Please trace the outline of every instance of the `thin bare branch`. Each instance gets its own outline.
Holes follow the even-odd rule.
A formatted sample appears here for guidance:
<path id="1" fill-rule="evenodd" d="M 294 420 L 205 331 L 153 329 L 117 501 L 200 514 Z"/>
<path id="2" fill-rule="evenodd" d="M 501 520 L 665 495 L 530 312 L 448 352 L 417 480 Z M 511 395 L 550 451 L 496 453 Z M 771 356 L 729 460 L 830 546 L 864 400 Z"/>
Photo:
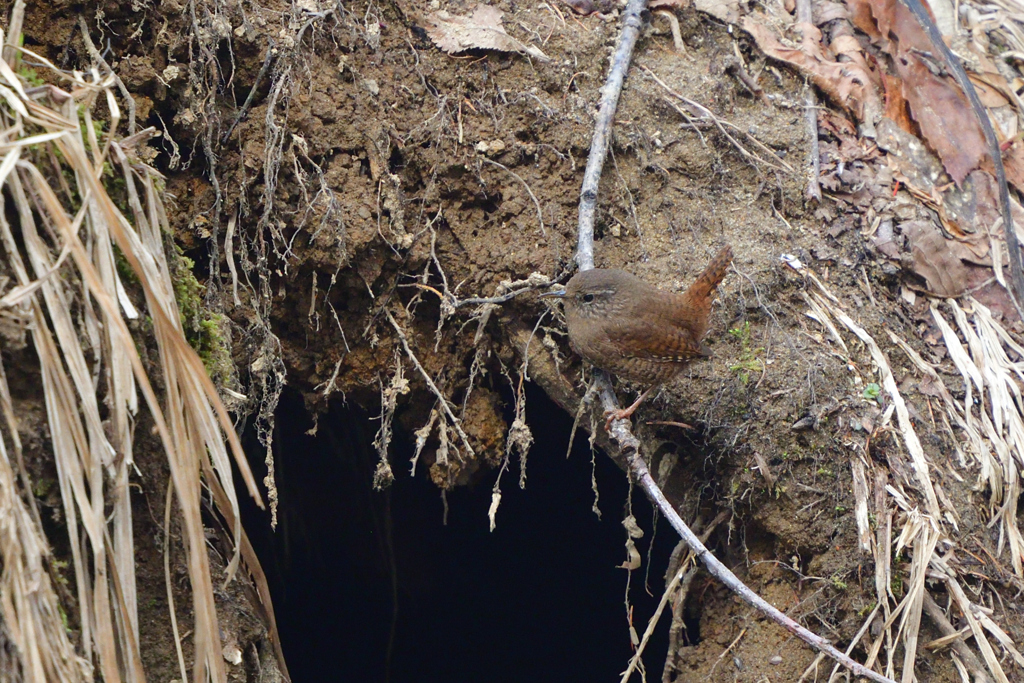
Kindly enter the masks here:
<path id="1" fill-rule="evenodd" d="M 628 419 L 611 420 L 609 431 L 632 474 L 661 513 L 665 515 L 692 551 L 705 565 L 709 572 L 747 602 L 816 649 L 827 653 L 855 673 L 881 683 L 895 683 L 891 679 L 880 675 L 859 664 L 835 648 L 824 639 L 809 631 L 782 613 L 744 585 L 734 574 L 713 556 L 683 521 L 657 485 L 640 453 L 640 442 L 632 433 Z M 594 218 L 600 177 L 610 142 L 612 122 L 639 29 L 639 15 L 646 5 L 646 0 L 630 0 L 624 12 L 623 28 L 608 77 L 603 88 L 590 153 L 581 191 L 576 260 L 581 271 L 594 268 L 593 245 Z M 620 410 L 608 373 L 597 369 L 595 379 L 602 405 L 607 413 Z"/>
<path id="2" fill-rule="evenodd" d="M 646 463 L 640 454 L 640 441 L 630 432 L 628 420 L 613 420 L 611 434 L 629 465 L 630 470 L 652 502 L 680 535 L 690 549 L 712 575 L 745 601 L 812 647 L 829 655 L 856 674 L 880 683 L 895 683 L 890 679 L 868 669 L 838 650 L 823 638 L 809 631 L 774 607 L 746 586 L 706 548 L 700 540 L 689 528 L 666 498 L 652 477 Z M 599 395 L 605 410 L 615 410 L 619 406 L 606 374 L 602 372 L 599 377 Z"/>
<path id="3" fill-rule="evenodd" d="M 817 202 L 821 202 L 820 171 L 820 151 L 818 131 L 818 102 L 815 92 L 810 84 L 806 82 L 804 98 L 805 122 L 808 133 L 809 150 L 808 155 L 809 166 L 808 171 L 808 182 L 806 192 L 807 199 Z M 813 25 L 813 14 L 811 0 L 797 0 L 797 20 L 802 23 L 807 23 Z"/>
<path id="4" fill-rule="evenodd" d="M 594 225 L 600 177 L 610 144 L 614 117 L 622 88 L 641 26 L 640 14 L 646 8 L 647 0 L 629 0 L 623 14 L 623 26 L 608 77 L 602 89 L 592 142 L 581 190 L 579 209 L 578 238 L 576 261 L 581 271 L 594 268 L 593 245 Z"/>

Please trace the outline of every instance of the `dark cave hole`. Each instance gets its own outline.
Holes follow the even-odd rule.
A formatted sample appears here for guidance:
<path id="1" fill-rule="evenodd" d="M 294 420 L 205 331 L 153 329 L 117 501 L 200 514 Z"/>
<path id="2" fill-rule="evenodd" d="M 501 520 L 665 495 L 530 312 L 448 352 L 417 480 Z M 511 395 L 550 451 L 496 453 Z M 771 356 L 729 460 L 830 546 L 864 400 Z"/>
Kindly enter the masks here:
<path id="1" fill-rule="evenodd" d="M 369 681 L 435 681 L 614 680 L 632 655 L 624 602 L 628 573 L 616 567 L 625 560 L 625 532 L 621 524 L 629 489 L 624 474 L 603 454 L 597 453 L 595 474 L 600 494 L 601 520 L 592 512 L 591 459 L 585 435 L 578 434 L 570 458 L 564 456 L 572 421 L 536 387 L 527 390 L 527 415 L 536 440 L 528 460 L 526 489 L 519 489 L 517 462 L 504 475 L 496 531 L 488 532 L 487 512 L 497 471 L 486 472 L 472 485 L 449 492 L 447 526 L 440 492 L 428 479 L 421 461 L 415 477 L 408 474 L 412 443 L 396 434 L 390 459 L 397 479 L 386 492 L 373 492 L 370 482 L 378 459 L 371 445 L 378 422 L 337 400 L 319 420 L 315 437 L 306 433 L 314 424 L 297 393 L 285 390 L 277 411 L 274 439 L 276 478 L 280 497 L 278 529 L 271 532 L 268 515 L 245 498 L 243 520 L 268 577 L 286 658 L 295 683 L 349 679 Z M 661 596 L 665 567 L 677 537 L 663 520 L 652 537 L 652 508 L 638 489 L 633 496 L 633 512 L 646 535 L 636 543 L 645 565 L 633 573 L 629 594 L 635 629 L 641 636 Z M 669 614 L 665 614 L 643 656 L 651 675 L 657 678 L 665 659 Z M 250 427 L 244 440 L 258 481 L 265 475 L 262 452 Z M 697 633 L 695 618 L 687 608 L 690 642 Z"/>

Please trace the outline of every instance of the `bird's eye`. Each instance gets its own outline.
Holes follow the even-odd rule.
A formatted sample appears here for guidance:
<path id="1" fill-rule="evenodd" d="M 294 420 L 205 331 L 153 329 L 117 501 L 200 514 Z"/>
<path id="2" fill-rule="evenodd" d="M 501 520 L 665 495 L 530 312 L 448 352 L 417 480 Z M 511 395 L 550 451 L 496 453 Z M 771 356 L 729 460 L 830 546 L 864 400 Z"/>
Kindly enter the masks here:
<path id="1" fill-rule="evenodd" d="M 591 293 L 586 293 L 582 298 L 583 302 L 588 303 L 590 303 L 594 301 L 595 297 L 595 295 Z"/>

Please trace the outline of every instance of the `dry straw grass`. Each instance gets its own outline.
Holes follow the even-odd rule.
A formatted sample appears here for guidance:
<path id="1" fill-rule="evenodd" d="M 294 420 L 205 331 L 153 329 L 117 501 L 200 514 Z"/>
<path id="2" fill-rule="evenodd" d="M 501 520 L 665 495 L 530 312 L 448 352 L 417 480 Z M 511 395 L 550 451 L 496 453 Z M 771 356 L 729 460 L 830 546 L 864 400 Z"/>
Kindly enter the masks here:
<path id="1" fill-rule="evenodd" d="M 852 372 L 864 373 L 863 382 L 877 382 L 886 396 L 887 407 L 871 439 L 876 440 L 884 431 L 901 445 L 901 452 L 887 454 L 889 468 L 860 451 L 851 457 L 858 508 L 868 509 L 868 481 L 873 482 L 874 531 L 869 528 L 867 514 L 857 515 L 862 547 L 874 560 L 877 605 L 857 637 L 858 641 L 876 618 L 882 619 L 882 629 L 867 648 L 866 666 L 875 666 L 891 678 L 901 669 L 903 683 L 914 681 L 922 611 L 928 611 L 931 618 L 952 621 L 936 608 L 929 611 L 928 585 L 945 584 L 950 614 L 961 617 L 973 639 L 970 643 L 951 638 L 930 642 L 928 647 L 954 645 L 949 654 L 963 681 L 1016 681 L 1024 658 L 983 600 L 986 577 L 967 568 L 958 557 L 969 552 L 958 544 L 960 511 L 933 481 L 930 472 L 935 468 L 962 482 L 973 471 L 977 490 L 987 492 L 989 526 L 999 528 L 997 553 L 992 562 L 998 570 L 1001 558 L 1007 558 L 1016 577 L 1021 578 L 1024 546 L 1016 517 L 1024 459 L 1024 402 L 1019 385 L 1024 379 L 1024 361 L 1010 361 L 1009 354 L 1024 360 L 1024 351 L 980 303 L 971 300 L 966 310 L 953 300 L 946 302 L 964 343 L 936 303 L 931 308 L 953 362 L 964 378 L 966 392 L 962 404 L 954 399 L 933 366 L 891 331 L 890 340 L 905 353 L 914 368 L 931 382 L 942 402 L 941 423 L 956 445 L 958 463 L 951 462 L 940 452 L 928 452 L 922 445 L 890 367 L 890 361 L 872 336 L 845 313 L 841 303 L 807 267 L 790 263 L 818 289 L 807 297 L 807 316 L 823 325 L 833 343 L 832 352 L 845 360 Z M 894 575 L 892 557 L 910 556 L 909 576 Z M 840 329 L 851 331 L 863 351 L 844 341 Z M 902 595 L 895 594 L 893 584 L 902 584 Z"/>
<path id="2" fill-rule="evenodd" d="M 164 248 L 167 218 L 161 198 L 159 174 L 134 156 L 132 149 L 154 133 L 150 129 L 119 141 L 115 135 L 121 116 L 114 94 L 115 79 L 98 71 L 63 73 L 43 58 L 18 47 L 23 6 L 19 1 L 13 11 L 0 65 L 0 233 L 7 282 L 0 276 L 0 324 L 24 326 L 36 353 L 73 564 L 78 604 L 80 641 L 72 642 L 48 573 L 52 560 L 32 495 L 7 382 L 0 362 L 0 404 L 4 436 L 0 444 L 0 614 L 20 670 L 2 674 L 33 681 L 142 681 L 129 478 L 135 466 L 132 441 L 141 392 L 166 454 L 184 535 L 193 605 L 193 680 L 227 680 L 202 517 L 201 500 L 204 484 L 237 543 L 224 580 L 233 579 L 242 557 L 263 603 L 272 641 L 280 654 L 265 579 L 242 530 L 231 470 L 233 458 L 253 498 L 261 499 L 228 415 L 200 359 L 185 340 Z M 125 321 L 141 315 L 127 295 L 115 261 L 115 246 L 139 282 L 158 355 L 147 369 Z M 21 59 L 30 59 L 63 85 L 31 87 L 18 73 Z M 124 213 L 106 191 L 115 181 L 126 202 Z M 100 127 L 92 117 L 98 103 L 108 118 Z M 161 395 L 157 394 L 146 370 L 160 374 Z M 179 666 L 185 678 L 186 662 L 179 646 Z"/>

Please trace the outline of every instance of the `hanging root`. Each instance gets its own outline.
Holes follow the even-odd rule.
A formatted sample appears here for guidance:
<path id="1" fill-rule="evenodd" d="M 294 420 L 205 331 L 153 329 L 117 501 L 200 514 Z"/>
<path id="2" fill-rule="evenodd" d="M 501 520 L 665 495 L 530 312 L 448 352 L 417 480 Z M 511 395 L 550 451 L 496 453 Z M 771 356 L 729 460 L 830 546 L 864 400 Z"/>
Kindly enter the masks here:
<path id="1" fill-rule="evenodd" d="M 379 491 L 390 486 L 394 479 L 394 475 L 388 460 L 388 450 L 392 437 L 392 424 L 399 396 L 408 394 L 410 390 L 409 382 L 404 376 L 404 368 L 399 354 L 396 349 L 392 361 L 394 372 L 390 382 L 386 388 L 380 381 L 381 407 L 381 413 L 379 417 L 381 424 L 372 444 L 380 457 L 373 478 L 373 488 Z"/>

